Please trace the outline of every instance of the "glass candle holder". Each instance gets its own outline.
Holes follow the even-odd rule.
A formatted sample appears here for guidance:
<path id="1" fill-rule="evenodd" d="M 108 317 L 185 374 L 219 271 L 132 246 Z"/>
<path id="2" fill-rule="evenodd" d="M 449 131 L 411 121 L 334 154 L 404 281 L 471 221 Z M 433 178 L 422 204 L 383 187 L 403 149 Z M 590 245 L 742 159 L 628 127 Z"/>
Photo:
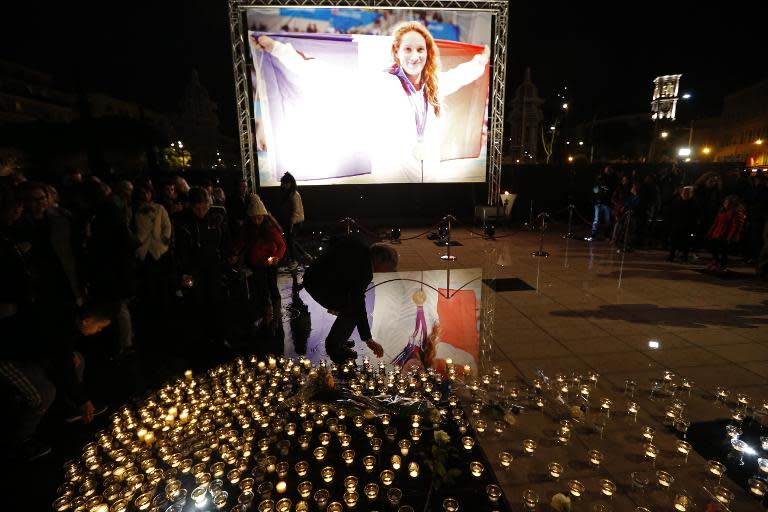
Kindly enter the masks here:
<path id="1" fill-rule="evenodd" d="M 692 509 L 693 505 L 693 500 L 688 495 L 684 494 L 677 494 L 674 498 L 673 503 L 673 507 L 675 511 L 686 512 Z"/>
<path id="2" fill-rule="evenodd" d="M 320 489 L 314 493 L 314 499 L 317 505 L 320 510 L 324 510 L 327 506 L 330 495 L 329 491 L 325 489 Z"/>
<path id="3" fill-rule="evenodd" d="M 640 428 L 640 433 L 642 437 L 645 441 L 651 442 L 653 440 L 655 433 L 655 429 L 652 427 L 648 426 L 644 426 Z"/>
<path id="4" fill-rule="evenodd" d="M 486 431 L 487 427 L 487 422 L 484 420 L 480 419 L 476 421 L 475 420 L 474 426 L 475 424 L 475 428 L 479 434 L 483 434 Z"/>
<path id="5" fill-rule="evenodd" d="M 388 441 L 390 442 L 394 442 L 397 434 L 397 429 L 394 427 L 390 426 L 390 427 L 385 428 L 385 435 Z"/>
<path id="6" fill-rule="evenodd" d="M 466 451 L 471 451 L 475 443 L 474 439 L 473 438 L 468 436 L 464 436 L 463 438 L 462 436 L 462 445 Z"/>
<path id="7" fill-rule="evenodd" d="M 417 428 L 412 428 L 410 431 L 411 439 L 415 442 L 419 442 L 420 438 L 421 438 L 422 433 L 421 429 Z"/>
<path id="8" fill-rule="evenodd" d="M 213 496 L 213 502 L 216 509 L 223 509 L 227 505 L 228 499 L 228 493 L 225 491 L 217 491 Z"/>
<path id="9" fill-rule="evenodd" d="M 379 488 L 378 484 L 374 483 L 368 483 L 364 488 L 364 493 L 369 501 L 374 501 L 377 499 L 379 492 Z"/>
<path id="10" fill-rule="evenodd" d="M 347 491 L 352 491 L 357 489 L 358 482 L 358 478 L 355 476 L 347 476 L 344 480 L 344 486 Z"/>
<path id="11" fill-rule="evenodd" d="M 588 451 L 588 460 L 589 464 L 593 469 L 598 470 L 603 460 L 603 454 L 599 450 L 593 449 Z"/>
<path id="12" fill-rule="evenodd" d="M 391 419 L 391 415 L 389 414 L 384 414 L 380 417 L 380 421 L 383 426 L 386 426 L 390 424 Z"/>
<path id="13" fill-rule="evenodd" d="M 637 417 L 639 410 L 639 406 L 636 402 L 632 401 L 628 401 L 630 402 L 627 402 L 627 413 L 628 415 L 633 417 L 635 422 L 637 422 Z"/>
<path id="14" fill-rule="evenodd" d="M 286 481 L 282 480 L 279 480 L 275 485 L 275 489 L 278 494 L 283 494 L 285 493 L 287 489 L 287 485 Z"/>
<path id="15" fill-rule="evenodd" d="M 418 463 L 414 462 L 410 462 L 408 465 L 408 471 L 409 477 L 413 478 L 417 478 L 419 475 L 419 467 Z"/>
<path id="16" fill-rule="evenodd" d="M 373 471 L 375 464 L 376 459 L 375 457 L 371 455 L 366 455 L 368 456 L 364 456 L 362 460 L 365 471 L 369 473 Z"/>
<path id="17" fill-rule="evenodd" d="M 483 464 L 477 461 L 474 461 L 470 463 L 470 472 L 473 477 L 477 478 L 481 477 L 484 470 L 484 468 Z"/>
<path id="18" fill-rule="evenodd" d="M 669 489 L 674 482 L 674 477 L 666 471 L 660 470 L 656 472 L 657 482 L 660 487 L 665 490 Z"/>
<path id="19" fill-rule="evenodd" d="M 321 477 L 325 483 L 331 483 L 333 480 L 335 474 L 335 470 L 333 467 L 327 466 L 321 469 Z"/>
<path id="20" fill-rule="evenodd" d="M 551 462 L 548 466 L 549 475 L 554 481 L 558 481 L 563 471 L 563 467 L 560 463 L 556 462 Z"/>
<path id="21" fill-rule="evenodd" d="M 715 478 L 719 482 L 726 470 L 725 466 L 721 463 L 717 461 L 712 460 L 708 460 L 706 464 L 708 474 Z"/>
<path id="22" fill-rule="evenodd" d="M 513 455 L 509 452 L 503 451 L 499 453 L 499 462 L 503 470 L 509 470 L 513 461 Z"/>
<path id="23" fill-rule="evenodd" d="M 401 489 L 394 487 L 387 490 L 387 498 L 389 502 L 392 507 L 397 507 L 399 504 L 403 494 Z"/>
<path id="24" fill-rule="evenodd" d="M 656 459 L 659 453 L 659 448 L 655 445 L 650 443 L 646 443 L 643 447 L 643 452 L 645 460 L 650 460 L 653 464 L 655 468 Z"/>
<path id="25" fill-rule="evenodd" d="M 615 483 L 608 479 L 600 479 L 600 491 L 602 495 L 611 499 L 616 492 L 617 488 Z"/>
<path id="26" fill-rule="evenodd" d="M 319 447 L 313 450 L 313 454 L 316 460 L 318 461 L 322 461 L 324 460 L 327 453 L 327 449 L 323 447 Z"/>
<path id="27" fill-rule="evenodd" d="M 331 434 L 327 432 L 323 432 L 318 435 L 318 439 L 320 443 L 322 446 L 326 446 L 330 443 L 331 435 Z"/>
<path id="28" fill-rule="evenodd" d="M 275 512 L 290 512 L 292 503 L 292 500 L 288 498 L 281 498 L 275 505 Z"/>
<path id="29" fill-rule="evenodd" d="M 460 508 L 457 500 L 453 498 L 445 498 L 443 501 L 443 512 L 458 512 Z"/>
<path id="30" fill-rule="evenodd" d="M 715 486 L 712 491 L 714 498 L 723 505 L 727 506 L 733 501 L 734 497 L 734 493 L 729 490 L 723 486 Z"/>
<path id="31" fill-rule="evenodd" d="M 353 490 L 354 491 L 348 491 L 343 494 L 343 499 L 348 508 L 353 508 L 356 506 L 359 499 L 359 495 L 358 492 Z"/>
<path id="32" fill-rule="evenodd" d="M 267 482 L 263 482 L 258 486 L 256 490 L 261 499 L 270 499 L 272 495 L 272 491 L 274 488 L 274 484 L 268 481 Z M 252 491 L 243 491 L 243 493 L 249 493 Z"/>
<path id="33" fill-rule="evenodd" d="M 378 453 L 380 450 L 383 443 L 382 439 L 377 437 L 373 437 L 375 438 L 370 439 L 370 442 L 371 448 L 374 453 Z M 393 437 L 394 439 L 394 434 Z"/>
<path id="34" fill-rule="evenodd" d="M 765 473 L 768 474 L 768 458 L 758 458 L 757 460 L 758 468 L 761 473 Z"/>
<path id="35" fill-rule="evenodd" d="M 301 449 L 305 450 L 309 449 L 311 437 L 307 434 L 303 434 L 298 437 L 299 444 Z"/>
<path id="36" fill-rule="evenodd" d="M 393 455 L 390 460 L 393 469 L 397 471 L 401 468 L 402 462 L 401 456 L 397 455 Z"/>
<path id="37" fill-rule="evenodd" d="M 275 504 L 273 500 L 266 499 L 268 500 L 263 500 L 259 503 L 258 507 L 258 511 L 261 512 L 274 512 L 275 508 Z"/>
<path id="38" fill-rule="evenodd" d="M 539 496 L 533 489 L 528 489 L 523 492 L 522 499 L 524 507 L 529 510 L 535 510 L 536 507 L 539 501 Z"/>
<path id="39" fill-rule="evenodd" d="M 355 454 L 354 450 L 349 449 L 342 451 L 342 460 L 346 463 L 344 464 L 350 465 L 354 462 Z"/>
<path id="40" fill-rule="evenodd" d="M 353 422 L 354 426 L 358 428 L 362 428 L 364 424 L 364 417 L 359 415 L 353 418 Z"/>
<path id="41" fill-rule="evenodd" d="M 239 488 L 243 491 L 252 491 L 255 485 L 255 482 L 253 478 L 250 477 L 242 479 L 239 483 Z"/>
<path id="42" fill-rule="evenodd" d="M 748 481 L 748 489 L 751 494 L 761 499 L 768 493 L 768 484 L 763 480 L 759 478 L 750 478 Z"/>
<path id="43" fill-rule="evenodd" d="M 536 449 L 537 445 L 536 441 L 529 439 L 525 439 L 522 444 L 523 454 L 527 456 L 532 456 Z"/>
<path id="44" fill-rule="evenodd" d="M 676 443 L 676 449 L 677 453 L 684 457 L 685 462 L 687 462 L 689 454 L 692 448 L 691 444 L 683 440 L 677 440 Z"/>
<path id="45" fill-rule="evenodd" d="M 191 495 L 190 495 L 194 503 L 197 508 L 204 508 L 206 504 L 207 500 L 207 487 L 202 485 L 193 489 Z M 138 509 L 138 503 L 137 506 Z"/>
<path id="46" fill-rule="evenodd" d="M 377 432 L 376 427 L 373 425 L 368 425 L 364 427 L 364 432 L 367 438 L 371 438 L 375 436 Z"/>
<path id="47" fill-rule="evenodd" d="M 227 478 L 229 482 L 233 485 L 237 484 L 240 480 L 242 472 L 238 469 L 231 469 L 227 474 Z"/>
<path id="48" fill-rule="evenodd" d="M 341 447 L 345 448 L 349 446 L 351 443 L 352 437 L 350 434 L 342 433 L 338 435 L 339 439 L 339 440 Z"/>
<path id="49" fill-rule="evenodd" d="M 583 495 L 585 491 L 585 487 L 584 484 L 577 480 L 572 480 L 568 482 L 568 487 L 570 495 L 575 499 L 580 499 Z"/>
<path id="50" fill-rule="evenodd" d="M 563 427 L 559 427 L 556 434 L 557 442 L 561 445 L 568 445 L 570 441 L 571 435 L 571 429 L 564 429 Z"/>
<path id="51" fill-rule="evenodd" d="M 600 402 L 600 406 L 601 412 L 605 414 L 608 417 L 610 417 L 610 411 L 612 404 L 612 400 L 608 398 L 602 398 Z"/>
<path id="52" fill-rule="evenodd" d="M 297 485 L 297 490 L 301 498 L 305 499 L 309 498 L 312 492 L 313 484 L 309 481 L 302 481 Z"/>
<path id="53" fill-rule="evenodd" d="M 495 433 L 499 434 L 503 433 L 506 429 L 506 422 L 502 420 L 497 420 L 495 421 L 494 422 L 494 429 Z"/>
<path id="54" fill-rule="evenodd" d="M 289 464 L 286 462 L 281 462 L 276 465 L 276 473 L 279 478 L 285 478 L 288 474 L 289 468 Z"/>
<path id="55" fill-rule="evenodd" d="M 411 448 L 411 443 L 408 439 L 403 439 L 398 442 L 398 446 L 400 450 L 401 455 L 403 456 L 407 456 L 409 452 L 410 446 Z"/>
<path id="56" fill-rule="evenodd" d="M 502 495 L 502 490 L 499 486 L 494 484 L 486 485 L 486 494 L 490 503 L 497 503 L 500 499 Z"/>
<path id="57" fill-rule="evenodd" d="M 294 466 L 295 471 L 296 473 L 299 477 L 303 477 L 307 475 L 309 465 L 307 461 L 298 461 Z"/>
<path id="58" fill-rule="evenodd" d="M 383 470 L 380 474 L 380 479 L 382 483 L 385 487 L 388 487 L 393 483 L 394 479 L 394 472 L 391 470 Z"/>

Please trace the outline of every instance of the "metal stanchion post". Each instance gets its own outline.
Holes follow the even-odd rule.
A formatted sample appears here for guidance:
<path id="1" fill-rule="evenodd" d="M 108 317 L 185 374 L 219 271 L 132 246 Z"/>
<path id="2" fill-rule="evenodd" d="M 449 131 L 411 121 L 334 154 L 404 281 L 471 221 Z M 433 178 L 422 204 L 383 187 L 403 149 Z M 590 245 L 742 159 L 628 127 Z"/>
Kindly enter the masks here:
<path id="1" fill-rule="evenodd" d="M 346 224 L 346 234 L 349 236 L 351 233 L 351 228 L 352 220 L 350 217 L 346 217 L 344 220 L 344 221 Z"/>
<path id="2" fill-rule="evenodd" d="M 451 237 L 452 227 L 451 222 L 454 218 L 450 214 L 445 217 L 447 221 L 447 227 L 448 231 L 447 236 L 447 254 L 441 256 L 441 259 L 447 261 L 456 261 L 456 256 L 451 255 Z"/>
<path id="3" fill-rule="evenodd" d="M 621 288 L 623 272 L 623 268 L 624 262 L 627 246 L 627 242 L 629 235 L 629 231 L 631 220 L 631 210 L 626 212 L 626 224 L 624 228 L 624 234 L 623 247 L 621 250 L 621 259 L 619 276 L 618 281 L 618 288 Z"/>
<path id="4" fill-rule="evenodd" d="M 532 253 L 532 256 L 537 257 L 548 257 L 549 253 L 545 251 L 543 247 L 544 243 L 544 235 L 546 228 L 546 221 L 549 217 L 549 214 L 542 212 L 536 219 L 541 219 L 540 228 L 540 245 L 539 250 Z"/>
<path id="5" fill-rule="evenodd" d="M 534 229 L 533 220 L 533 214 L 534 202 L 532 199 L 530 202 L 529 214 L 529 218 L 528 222 L 524 224 L 524 227 L 529 230 L 533 230 Z"/>

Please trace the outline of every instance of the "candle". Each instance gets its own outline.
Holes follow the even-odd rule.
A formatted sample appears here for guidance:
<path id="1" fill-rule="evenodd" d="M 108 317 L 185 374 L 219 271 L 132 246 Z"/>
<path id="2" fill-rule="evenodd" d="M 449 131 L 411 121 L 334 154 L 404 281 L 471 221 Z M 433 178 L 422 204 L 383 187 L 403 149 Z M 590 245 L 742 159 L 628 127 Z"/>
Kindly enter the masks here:
<path id="1" fill-rule="evenodd" d="M 297 485 L 297 490 L 301 498 L 306 499 L 311 495 L 312 490 L 313 486 L 310 481 L 302 481 Z"/>
<path id="2" fill-rule="evenodd" d="M 300 461 L 295 464 L 294 468 L 298 476 L 302 477 L 306 476 L 308 469 L 308 462 L 304 461 Z"/>
<path id="3" fill-rule="evenodd" d="M 690 508 L 688 507 L 692 504 L 692 500 L 686 495 L 680 494 L 675 496 L 674 502 L 673 502 L 675 510 L 681 512 L 685 512 Z"/>
<path id="4" fill-rule="evenodd" d="M 324 489 L 320 489 L 314 493 L 314 499 L 319 509 L 322 510 L 326 507 L 330 494 L 328 490 Z"/>
<path id="5" fill-rule="evenodd" d="M 749 492 L 761 499 L 768 491 L 768 484 L 764 481 L 758 478 L 750 478 L 748 481 Z"/>
<path id="6" fill-rule="evenodd" d="M 673 476 L 669 473 L 665 471 L 661 470 L 656 472 L 657 480 L 660 487 L 667 489 L 671 487 L 675 480 Z"/>
<path id="7" fill-rule="evenodd" d="M 374 501 L 377 499 L 379 491 L 379 486 L 375 483 L 369 483 L 364 487 L 364 492 L 369 501 Z"/>
<path id="8" fill-rule="evenodd" d="M 322 447 L 317 447 L 313 452 L 314 455 L 317 461 L 323 461 L 325 457 L 327 452 L 326 448 Z"/>
<path id="9" fill-rule="evenodd" d="M 417 478 L 419 474 L 419 467 L 418 463 L 414 462 L 410 462 L 408 465 L 408 472 L 410 477 L 413 478 Z"/>
<path id="10" fill-rule="evenodd" d="M 306 434 L 304 434 L 299 436 L 299 443 L 302 450 L 306 450 L 308 449 L 310 445 L 310 441 L 311 437 Z"/>
<path id="11" fill-rule="evenodd" d="M 483 433 L 484 433 L 487 427 L 487 424 L 485 420 L 477 420 L 475 423 L 475 427 L 478 433 L 482 434 Z"/>
<path id="12" fill-rule="evenodd" d="M 351 465 L 354 461 L 355 454 L 354 450 L 348 449 L 349 450 L 344 450 L 342 453 L 342 458 L 344 462 L 348 465 Z"/>
<path id="13" fill-rule="evenodd" d="M 381 446 L 383 443 L 382 439 L 375 437 L 371 439 L 370 438 L 370 442 L 371 448 L 374 453 L 378 453 L 380 450 Z M 392 440 L 394 440 L 395 433 L 392 433 Z M 389 438 L 389 434 L 387 434 L 388 439 Z"/>
<path id="14" fill-rule="evenodd" d="M 390 470 L 385 470 L 380 473 L 380 477 L 382 484 L 386 487 L 390 486 L 392 483 L 394 479 L 394 472 Z"/>
<path id="15" fill-rule="evenodd" d="M 282 498 L 276 503 L 275 508 L 276 512 L 290 512 L 292 502 L 290 499 L 286 498 Z"/>
<path id="16" fill-rule="evenodd" d="M 525 440 L 524 440 L 522 445 L 524 454 L 528 456 L 532 456 L 537 446 L 537 442 L 531 439 L 527 439 Z"/>
<path id="17" fill-rule="evenodd" d="M 287 489 L 287 486 L 286 482 L 281 480 L 282 481 L 278 481 L 275 485 L 275 489 L 279 494 L 283 494 Z"/>
<path id="18" fill-rule="evenodd" d="M 722 504 L 727 506 L 734 499 L 734 495 L 731 491 L 726 488 L 722 486 L 715 486 L 713 490 L 714 498 Z"/>
<path id="19" fill-rule="evenodd" d="M 462 438 L 462 444 L 465 450 L 470 451 L 471 451 L 475 443 L 474 439 L 472 437 L 466 436 Z"/>
<path id="20" fill-rule="evenodd" d="M 588 456 L 589 462 L 595 469 L 598 469 L 600 465 L 603 458 L 602 453 L 598 450 L 589 450 Z"/>
<path id="21" fill-rule="evenodd" d="M 575 498 L 578 498 L 582 496 L 585 490 L 585 486 L 581 482 L 577 480 L 572 480 L 568 482 L 569 493 Z"/>
<path id="22" fill-rule="evenodd" d="M 659 448 L 650 443 L 644 445 L 644 453 L 645 457 L 655 462 L 655 460 L 659 452 Z"/>
<path id="23" fill-rule="evenodd" d="M 549 473 L 553 480 L 557 481 L 560 477 L 562 473 L 563 469 L 562 465 L 556 462 L 552 462 L 548 465 Z"/>
<path id="24" fill-rule="evenodd" d="M 607 497 L 612 497 L 615 493 L 617 488 L 615 483 L 610 480 L 606 479 L 602 479 L 600 482 L 601 494 Z"/>
<path id="25" fill-rule="evenodd" d="M 652 441 L 654 437 L 655 431 L 652 427 L 648 426 L 643 426 L 641 429 L 641 434 L 644 439 L 648 441 Z"/>
<path id="26" fill-rule="evenodd" d="M 444 512 L 459 512 L 459 506 L 458 501 L 453 498 L 445 498 L 443 501 L 443 508 Z"/>
<path id="27" fill-rule="evenodd" d="M 286 462 L 281 462 L 276 465 L 276 472 L 278 477 L 280 478 L 284 478 L 287 476 L 289 469 L 289 464 Z"/>
<path id="28" fill-rule="evenodd" d="M 357 489 L 357 477 L 355 476 L 349 476 L 344 479 L 344 487 L 347 491 L 351 492 Z"/>
<path id="29" fill-rule="evenodd" d="M 411 438 L 414 442 L 418 442 L 420 440 L 422 432 L 419 428 L 412 428 L 410 431 Z"/>
<path id="30" fill-rule="evenodd" d="M 333 481 L 333 479 L 335 472 L 334 468 L 329 466 L 325 466 L 321 471 L 321 476 L 323 480 L 325 483 L 329 483 Z"/>
<path id="31" fill-rule="evenodd" d="M 560 427 L 557 432 L 557 441 L 562 445 L 568 445 L 571 435 L 571 430 Z"/>
<path id="32" fill-rule="evenodd" d="M 502 490 L 499 486 L 494 484 L 491 484 L 486 487 L 486 493 L 490 502 L 494 503 L 498 502 L 502 494 Z"/>
<path id="33" fill-rule="evenodd" d="M 348 491 L 343 494 L 343 499 L 348 508 L 353 508 L 356 506 L 359 496 L 356 491 Z"/>
<path id="34" fill-rule="evenodd" d="M 513 457 L 511 453 L 505 451 L 499 452 L 499 461 L 501 465 L 504 470 L 508 470 L 511 466 L 512 460 L 513 462 Z"/>
<path id="35" fill-rule="evenodd" d="M 394 470 L 399 470 L 401 466 L 401 457 L 398 455 L 393 455 L 391 458 L 391 464 Z"/>
<path id="36" fill-rule="evenodd" d="M 374 469 L 375 463 L 375 457 L 371 455 L 367 455 L 362 458 L 364 468 L 369 474 Z"/>
<path id="37" fill-rule="evenodd" d="M 407 439 L 401 439 L 398 444 L 400 451 L 403 456 L 407 456 L 408 455 L 411 444 Z"/>
<path id="38" fill-rule="evenodd" d="M 274 510 L 274 501 L 267 499 L 262 501 L 261 501 L 258 507 L 258 511 L 261 512 L 273 512 Z"/>
<path id="39" fill-rule="evenodd" d="M 482 475 L 484 468 L 483 464 L 479 462 L 475 461 L 474 461 L 470 463 L 470 471 L 473 477 L 479 478 Z"/>
<path id="40" fill-rule="evenodd" d="M 538 505 L 539 498 L 538 494 L 532 489 L 526 489 L 523 494 L 523 503 L 526 508 L 531 510 L 535 510 L 537 503 Z"/>
<path id="41" fill-rule="evenodd" d="M 198 486 L 191 492 L 191 497 L 194 502 L 196 507 L 200 508 L 204 508 L 207 500 L 207 488 L 204 486 Z"/>

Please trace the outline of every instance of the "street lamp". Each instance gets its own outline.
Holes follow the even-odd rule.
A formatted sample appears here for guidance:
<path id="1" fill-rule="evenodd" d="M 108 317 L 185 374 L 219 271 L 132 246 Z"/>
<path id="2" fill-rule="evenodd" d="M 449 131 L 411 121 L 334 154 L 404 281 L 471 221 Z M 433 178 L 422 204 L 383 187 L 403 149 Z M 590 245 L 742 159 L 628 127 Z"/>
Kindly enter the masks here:
<path id="1" fill-rule="evenodd" d="M 666 131 L 662 131 L 660 135 L 662 139 L 663 138 L 666 139 L 669 135 L 670 134 Z"/>
<path id="2" fill-rule="evenodd" d="M 711 153 L 711 149 L 708 147 L 703 147 L 702 149 L 702 153 L 705 154 L 709 154 Z"/>
<path id="3" fill-rule="evenodd" d="M 761 139 L 757 139 L 755 142 L 756 145 L 761 145 L 763 144 L 763 140 Z"/>
<path id="4" fill-rule="evenodd" d="M 685 157 L 689 157 L 691 153 L 691 149 L 688 147 L 684 148 L 679 148 L 678 151 L 678 156 Z"/>

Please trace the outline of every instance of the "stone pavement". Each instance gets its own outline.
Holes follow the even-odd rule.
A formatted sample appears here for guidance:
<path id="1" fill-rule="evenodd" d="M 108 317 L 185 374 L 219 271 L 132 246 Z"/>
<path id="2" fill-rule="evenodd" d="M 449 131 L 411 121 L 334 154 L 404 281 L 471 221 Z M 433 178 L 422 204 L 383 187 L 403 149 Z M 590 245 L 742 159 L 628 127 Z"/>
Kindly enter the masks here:
<path id="1" fill-rule="evenodd" d="M 520 508 L 523 490 L 533 488 L 540 496 L 539 510 L 546 510 L 554 492 L 566 492 L 568 479 L 577 478 L 587 486 L 587 496 L 597 497 L 599 479 L 608 477 L 618 485 L 617 496 L 609 503 L 615 511 L 633 510 L 639 504 L 654 510 L 672 510 L 672 498 L 683 489 L 697 501 L 693 510 L 705 510 L 705 459 L 693 452 L 686 461 L 675 453 L 676 434 L 661 424 L 667 400 L 650 400 L 651 381 L 661 379 L 664 371 L 674 372 L 677 383 L 684 377 L 694 383 L 690 397 L 681 394 L 687 416 L 695 422 L 729 418 L 738 393 L 746 394 L 757 410 L 768 398 L 768 285 L 756 279 L 751 268 L 738 268 L 728 279 L 703 272 L 710 255 L 702 253 L 699 264 L 667 263 L 663 251 L 637 251 L 622 255 L 607 243 L 562 239 L 562 233 L 548 233 L 544 243 L 550 258 L 532 258 L 539 245 L 538 233 L 500 231 L 493 242 L 459 228 L 452 235 L 464 245 L 451 248 L 457 258 L 451 268 L 483 268 L 483 279 L 519 278 L 534 289 L 521 291 L 495 292 L 485 284 L 483 306 L 493 308 L 492 321 L 481 327 L 488 342 L 484 371 L 495 365 L 502 370 L 504 380 L 530 383 L 540 369 L 548 376 L 595 371 L 601 375 L 591 403 L 594 409 L 602 396 L 612 399 L 614 412 L 601 437 L 590 425 L 590 417 L 576 429 L 575 437 L 567 448 L 552 442 L 557 423 L 551 415 L 526 410 L 519 418 L 518 424 L 501 435 L 486 435 L 483 446 L 492 461 L 500 450 L 512 451 L 516 459 L 508 473 L 495 468 L 514 510 Z M 446 263 L 438 257 L 446 250 L 421 237 L 397 246 L 401 259 L 400 270 L 445 269 Z M 641 425 L 653 425 L 658 433 L 654 443 L 662 450 L 655 468 L 642 457 Z M 762 510 L 757 501 L 725 477 L 721 483 L 737 495 L 731 510 Z M 656 469 L 667 469 L 676 479 L 671 492 L 663 492 L 654 485 Z M 651 484 L 643 494 L 631 486 L 630 475 L 633 471 L 650 476 Z M 551 460 L 561 462 L 566 468 L 559 484 L 548 479 L 546 467 Z M 587 467 L 587 450 L 600 449 L 606 457 L 599 471 Z M 520 444 L 525 437 L 535 439 L 540 447 L 534 457 L 520 457 Z M 711 391 L 720 386 L 730 391 L 730 404 L 715 403 Z M 626 413 L 626 402 L 631 399 L 641 406 L 636 424 Z M 638 383 L 634 399 L 623 393 L 627 379 Z M 593 510 L 591 500 L 574 510 Z M 658 342 L 658 349 L 648 345 L 650 341 Z M 417 233 L 403 232 L 403 239 Z M 485 320 L 488 311 L 479 313 Z"/>

